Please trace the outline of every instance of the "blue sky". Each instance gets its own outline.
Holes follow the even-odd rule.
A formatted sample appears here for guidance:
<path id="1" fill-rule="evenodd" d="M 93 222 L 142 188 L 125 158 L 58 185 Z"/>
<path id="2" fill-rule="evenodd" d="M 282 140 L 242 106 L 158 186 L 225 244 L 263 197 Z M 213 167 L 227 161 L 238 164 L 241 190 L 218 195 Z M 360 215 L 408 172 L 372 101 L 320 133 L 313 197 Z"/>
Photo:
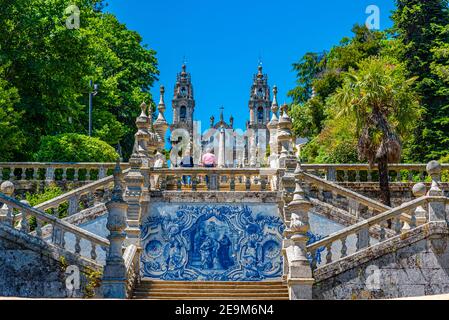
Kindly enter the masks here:
<path id="1" fill-rule="evenodd" d="M 278 99 L 280 103 L 289 101 L 286 95 L 288 90 L 295 86 L 295 75 L 292 71 L 292 63 L 300 59 L 304 53 L 326 51 L 339 42 L 342 37 L 351 35 L 350 30 L 355 23 L 364 23 L 368 15 L 364 13 L 368 5 L 377 5 L 381 11 L 381 30 L 391 26 L 390 14 L 394 7 L 394 0 L 324 0 L 320 1 L 292 0 L 239 0 L 218 1 L 214 0 L 109 0 L 107 11 L 114 13 L 129 29 L 137 31 L 143 36 L 144 43 L 157 52 L 160 74 L 159 79 L 152 91 L 155 101 L 159 96 L 159 84 L 166 86 L 167 121 L 172 119 L 171 102 L 176 73 L 180 71 L 184 56 L 186 57 L 188 70 L 192 75 L 196 102 L 195 119 L 202 121 L 204 131 L 211 114 L 218 116 L 220 105 L 224 106 L 226 120 L 232 114 L 235 119 L 235 127 L 243 128 L 249 115 L 248 108 L 249 91 L 253 74 L 257 71 L 259 57 L 262 58 L 264 72 L 268 73 L 270 86 L 277 85 L 279 90 Z"/>

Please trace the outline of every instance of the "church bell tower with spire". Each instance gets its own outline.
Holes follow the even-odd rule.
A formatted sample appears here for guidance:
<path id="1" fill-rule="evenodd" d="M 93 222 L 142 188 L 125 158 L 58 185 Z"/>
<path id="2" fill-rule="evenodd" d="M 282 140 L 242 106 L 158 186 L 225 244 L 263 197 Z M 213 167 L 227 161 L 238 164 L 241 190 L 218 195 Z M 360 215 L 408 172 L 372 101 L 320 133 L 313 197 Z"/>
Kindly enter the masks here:
<path id="1" fill-rule="evenodd" d="M 262 65 L 259 63 L 258 72 L 253 78 L 253 83 L 251 87 L 249 105 L 250 118 L 248 124 L 248 129 L 266 129 L 267 125 L 270 120 L 271 102 L 270 93 L 270 89 L 268 83 L 268 79 L 267 75 L 263 73 Z"/>
<path id="2" fill-rule="evenodd" d="M 191 82 L 191 77 L 190 73 L 186 72 L 186 66 L 184 63 L 182 67 L 182 72 L 177 74 L 177 79 L 174 90 L 174 94 L 172 102 L 173 116 L 173 121 L 171 127 L 170 126 L 171 131 L 182 128 L 187 130 L 192 138 L 193 134 L 193 118 L 195 103 L 192 83 Z"/>

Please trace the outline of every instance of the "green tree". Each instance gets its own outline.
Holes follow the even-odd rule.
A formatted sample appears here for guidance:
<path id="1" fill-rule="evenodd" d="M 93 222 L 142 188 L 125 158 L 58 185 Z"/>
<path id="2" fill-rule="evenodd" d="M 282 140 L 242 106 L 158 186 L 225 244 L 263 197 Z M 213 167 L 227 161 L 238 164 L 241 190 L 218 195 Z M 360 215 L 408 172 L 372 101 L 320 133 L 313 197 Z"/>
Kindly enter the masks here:
<path id="1" fill-rule="evenodd" d="M 16 88 L 10 86 L 8 82 L 3 78 L 4 74 L 4 67 L 0 66 L 0 152 L 0 161 L 7 161 L 11 159 L 15 152 L 19 152 L 25 143 L 25 138 L 19 128 L 21 115 L 19 112 L 15 111 L 13 107 L 19 100 L 19 96 Z"/>
<path id="2" fill-rule="evenodd" d="M 48 162 L 115 162 L 118 157 L 118 155 L 110 145 L 100 139 L 83 135 L 71 133 L 52 136 L 47 136 L 42 138 L 39 148 L 35 156 L 35 161 Z"/>
<path id="3" fill-rule="evenodd" d="M 425 109 L 422 123 L 418 126 L 415 134 L 405 150 L 407 158 L 412 161 L 426 161 L 439 158 L 449 153 L 449 140 L 447 136 L 449 129 L 449 99 L 443 74 L 438 66 L 441 62 L 446 63 L 442 59 L 448 61 L 444 56 L 444 51 L 449 41 L 446 30 L 449 22 L 448 0 L 428 0 L 424 1 L 414 0 L 396 0 L 397 10 L 393 13 L 394 26 L 393 31 L 402 44 L 399 53 L 399 57 L 405 64 L 409 77 L 416 76 L 418 80 L 414 86 L 422 98 L 422 104 Z"/>
<path id="4" fill-rule="evenodd" d="M 421 115 L 421 109 L 417 96 L 412 87 L 416 78 L 406 79 L 405 70 L 400 64 L 395 64 L 384 58 L 369 58 L 359 63 L 357 70 L 352 69 L 345 75 L 343 87 L 337 90 L 330 100 L 337 110 L 336 118 L 354 115 L 358 142 L 358 151 L 360 160 L 366 160 L 372 165 L 377 162 L 378 168 L 382 203 L 391 206 L 388 172 L 388 163 L 397 162 L 401 159 L 402 145 L 402 140 L 412 132 Z"/>
<path id="5" fill-rule="evenodd" d="M 297 86 L 289 91 L 288 95 L 294 100 L 290 108 L 293 121 L 293 130 L 296 135 L 313 139 L 323 130 L 324 124 L 327 118 L 326 105 L 326 99 L 334 93 L 343 84 L 343 73 L 347 71 L 351 68 L 357 68 L 359 62 L 368 57 L 378 55 L 386 47 L 391 45 L 391 43 L 386 44 L 386 35 L 384 32 L 372 31 L 361 25 L 356 25 L 352 28 L 353 38 L 346 37 L 341 40 L 339 45 L 335 46 L 328 52 L 323 52 L 322 54 L 308 53 L 298 62 L 293 64 L 293 69 L 296 73 L 297 81 Z"/>
<path id="6" fill-rule="evenodd" d="M 100 85 L 100 90 L 94 101 L 94 121 L 94 133 L 104 139 L 107 134 L 112 134 L 108 141 L 114 145 L 119 141 L 125 152 L 125 157 L 131 153 L 135 129 L 135 118 L 139 112 L 139 105 L 144 100 L 151 101 L 150 88 L 158 73 L 155 52 L 143 45 L 141 35 L 129 30 L 112 15 L 103 12 L 104 0 L 78 0 L 74 1 L 58 0 L 3 0 L 0 14 L 0 65 L 5 65 L 5 79 L 10 86 L 17 89 L 20 100 L 14 103 L 13 108 L 21 117 L 20 129 L 27 137 L 26 146 L 14 153 L 15 160 L 28 160 L 32 158 L 42 136 L 54 135 L 64 133 L 87 133 L 88 123 L 88 84 L 91 79 Z M 68 29 L 66 25 L 67 15 L 64 10 L 71 4 L 77 5 L 81 12 L 79 29 Z M 110 124 L 103 123 L 106 118 L 110 119 Z"/>

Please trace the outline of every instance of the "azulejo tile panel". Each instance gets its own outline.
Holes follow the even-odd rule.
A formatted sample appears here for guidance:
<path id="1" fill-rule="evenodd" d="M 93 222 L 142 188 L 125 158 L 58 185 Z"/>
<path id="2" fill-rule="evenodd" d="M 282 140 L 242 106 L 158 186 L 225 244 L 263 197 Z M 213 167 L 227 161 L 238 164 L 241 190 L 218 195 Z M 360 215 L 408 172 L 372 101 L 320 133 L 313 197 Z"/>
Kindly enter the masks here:
<path id="1" fill-rule="evenodd" d="M 230 204 L 189 204 L 163 203 L 151 203 L 150 213 L 142 219 L 141 231 L 143 251 L 142 255 L 141 270 L 143 276 L 156 279 L 171 280 L 232 281 L 257 281 L 280 278 L 282 274 L 282 257 L 281 253 L 283 225 L 278 213 L 277 205 L 265 204 L 234 205 Z"/>

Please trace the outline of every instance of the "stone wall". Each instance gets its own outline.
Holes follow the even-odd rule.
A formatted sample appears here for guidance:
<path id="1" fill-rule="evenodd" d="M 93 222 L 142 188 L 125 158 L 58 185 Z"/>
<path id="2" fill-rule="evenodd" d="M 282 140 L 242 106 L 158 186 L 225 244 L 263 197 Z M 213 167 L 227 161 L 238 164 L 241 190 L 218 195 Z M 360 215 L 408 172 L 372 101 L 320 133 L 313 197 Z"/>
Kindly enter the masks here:
<path id="1" fill-rule="evenodd" d="M 61 250 L 37 238 L 21 232 L 4 225 L 0 223 L 0 296 L 13 297 L 65 298 L 66 297 L 83 297 L 87 295 L 86 286 L 88 282 L 86 275 L 94 270 L 102 270 L 99 266 L 82 259 L 68 252 L 61 252 Z M 72 272 L 66 274 L 67 267 L 71 265 L 76 266 L 80 269 L 80 285 L 79 289 L 71 291 L 67 291 L 66 281 Z"/>
<path id="2" fill-rule="evenodd" d="M 446 223 L 433 223 L 421 226 L 409 234 L 374 246 L 330 265 L 316 270 L 315 275 L 316 282 L 313 288 L 313 299 L 375 299 L 409 297 L 449 293 L 449 243 L 448 229 Z"/>

